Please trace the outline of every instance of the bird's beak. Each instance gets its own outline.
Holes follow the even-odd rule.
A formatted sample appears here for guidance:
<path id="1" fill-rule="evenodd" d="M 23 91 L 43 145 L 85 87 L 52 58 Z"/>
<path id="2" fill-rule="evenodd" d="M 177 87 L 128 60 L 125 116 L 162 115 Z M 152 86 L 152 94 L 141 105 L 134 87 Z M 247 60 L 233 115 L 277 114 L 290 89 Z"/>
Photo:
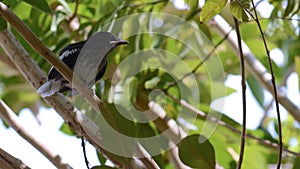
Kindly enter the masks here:
<path id="1" fill-rule="evenodd" d="M 118 40 L 114 41 L 109 42 L 112 44 L 119 45 L 128 44 L 129 42 L 125 40 Z"/>

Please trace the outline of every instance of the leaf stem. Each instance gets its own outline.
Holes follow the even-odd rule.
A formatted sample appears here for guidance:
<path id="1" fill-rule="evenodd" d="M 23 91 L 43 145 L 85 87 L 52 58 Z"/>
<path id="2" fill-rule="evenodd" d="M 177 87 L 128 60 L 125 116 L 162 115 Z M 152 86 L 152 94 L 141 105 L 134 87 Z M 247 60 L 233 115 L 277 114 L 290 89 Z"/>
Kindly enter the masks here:
<path id="1" fill-rule="evenodd" d="M 258 17 L 254 2 L 255 1 L 251 0 L 252 5 L 255 16 L 254 20 L 255 20 L 258 26 L 263 41 L 267 56 L 270 69 L 271 76 L 272 78 L 271 80 L 273 88 L 275 103 L 277 115 L 278 128 L 279 140 L 279 149 L 278 156 L 277 169 L 280 169 L 282 158 L 283 143 L 282 142 L 282 134 L 281 119 L 278 100 L 277 93 L 277 91 L 275 79 L 272 63 L 270 55 L 270 51 L 269 51 L 265 37 L 263 32 L 262 27 L 258 18 Z"/>

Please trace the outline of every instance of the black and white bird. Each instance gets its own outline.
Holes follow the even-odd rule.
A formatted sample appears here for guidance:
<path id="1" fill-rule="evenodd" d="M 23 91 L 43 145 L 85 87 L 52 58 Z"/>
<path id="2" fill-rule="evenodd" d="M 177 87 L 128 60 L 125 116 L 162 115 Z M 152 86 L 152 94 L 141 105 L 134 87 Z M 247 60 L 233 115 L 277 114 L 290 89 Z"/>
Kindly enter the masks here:
<path id="1" fill-rule="evenodd" d="M 112 34 L 108 32 L 98 32 L 87 40 L 76 43 L 71 44 L 66 47 L 60 51 L 59 55 L 59 59 L 63 61 L 74 73 L 83 80 L 89 89 L 104 75 L 106 69 L 107 61 L 107 55 L 116 47 L 123 44 L 128 44 L 128 41 L 118 39 Z M 66 92 L 69 97 L 76 94 L 75 90 L 69 82 L 53 67 L 49 71 L 48 77 L 48 81 L 45 83 L 38 89 L 38 93 L 43 97 L 47 97 L 52 95 L 57 92 L 61 93 Z"/>

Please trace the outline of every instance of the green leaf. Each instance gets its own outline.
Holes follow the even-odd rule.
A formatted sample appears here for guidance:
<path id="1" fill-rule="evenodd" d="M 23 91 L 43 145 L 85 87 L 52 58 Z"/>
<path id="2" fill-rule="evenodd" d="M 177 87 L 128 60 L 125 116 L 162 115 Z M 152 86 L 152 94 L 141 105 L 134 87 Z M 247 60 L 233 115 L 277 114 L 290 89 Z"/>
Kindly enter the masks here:
<path id="1" fill-rule="evenodd" d="M 77 134 L 65 123 L 64 122 L 60 128 L 60 132 L 61 131 L 66 134 L 71 136 L 75 136 Z"/>
<path id="2" fill-rule="evenodd" d="M 212 145 L 205 137 L 198 134 L 194 134 L 196 135 L 192 135 L 188 136 L 181 141 L 178 145 L 179 151 L 179 156 L 182 162 L 187 165 L 193 168 L 210 169 L 214 169 L 216 163 L 215 158 L 215 154 L 214 149 Z"/>
<path id="3" fill-rule="evenodd" d="M 293 169 L 297 169 L 300 168 L 300 157 L 296 157 L 294 161 L 293 168 Z"/>
<path id="4" fill-rule="evenodd" d="M 199 0 L 185 0 L 189 7 L 189 14 L 188 12 L 187 18 L 188 18 L 195 14 L 196 11 L 198 10 Z"/>
<path id="5" fill-rule="evenodd" d="M 6 103 L 14 112 L 19 113 L 23 108 L 27 108 L 33 105 L 39 97 L 39 96 L 32 88 L 28 83 L 26 83 L 24 78 L 20 76 L 14 76 L 16 70 L 10 69 L 6 67 L 6 72 L 8 73 L 4 73 L 10 77 L 2 76 L 3 74 L 0 74 L 0 83 L 2 90 L 0 92 L 2 100 L 6 102 Z M 1 70 L 0 70 L 1 73 L 3 71 Z"/>
<path id="6" fill-rule="evenodd" d="M 102 163 L 104 165 L 106 163 L 107 159 L 101 154 L 97 151 L 96 151 L 98 159 L 101 165 Z"/>
<path id="7" fill-rule="evenodd" d="M 45 0 L 22 0 L 25 2 L 37 8 L 46 13 L 51 13 L 50 7 L 49 6 Z"/>
<path id="8" fill-rule="evenodd" d="M 2 31 L 6 29 L 7 27 L 7 23 L 4 19 L 0 17 L 0 31 Z"/>
<path id="9" fill-rule="evenodd" d="M 185 0 L 187 4 L 188 4 L 191 11 L 196 11 L 198 9 L 199 1 L 200 0 Z"/>
<path id="10" fill-rule="evenodd" d="M 227 96 L 235 92 L 236 92 L 236 90 L 232 88 L 227 87 L 223 82 L 213 81 L 210 82 L 211 91 L 209 92 L 213 92 L 210 94 L 214 94 L 210 96 L 213 98 L 211 98 L 212 100 L 226 96 Z"/>
<path id="11" fill-rule="evenodd" d="M 295 2 L 295 0 L 288 0 L 287 2 L 287 6 L 285 12 L 284 10 L 284 15 L 282 16 L 286 17 L 292 12 L 296 5 Z"/>
<path id="12" fill-rule="evenodd" d="M 253 76 L 249 76 L 247 79 L 247 83 L 249 84 L 250 89 L 252 92 L 257 101 L 262 108 L 263 108 L 264 104 L 264 94 L 263 89 L 260 83 L 256 81 L 254 77 Z"/>
<path id="13" fill-rule="evenodd" d="M 230 8 L 232 13 L 234 16 L 235 17 L 240 21 L 242 21 L 246 22 L 250 21 L 250 19 L 243 7 L 246 7 L 243 5 L 242 7 L 243 2 L 233 1 L 230 4 Z"/>
<path id="14" fill-rule="evenodd" d="M 221 11 L 225 6 L 227 2 L 227 0 L 207 0 L 203 7 L 201 12 L 200 15 L 200 20 L 201 22 L 205 22 L 209 21 L 212 17 L 221 12 Z"/>

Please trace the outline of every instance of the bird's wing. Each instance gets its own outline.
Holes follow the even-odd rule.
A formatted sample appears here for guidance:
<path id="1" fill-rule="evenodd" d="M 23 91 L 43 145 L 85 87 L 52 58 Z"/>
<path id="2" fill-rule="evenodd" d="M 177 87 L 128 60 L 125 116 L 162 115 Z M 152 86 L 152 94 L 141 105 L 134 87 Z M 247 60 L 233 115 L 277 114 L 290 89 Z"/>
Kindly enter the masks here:
<path id="1" fill-rule="evenodd" d="M 73 70 L 75 64 L 77 60 L 79 54 L 82 48 L 86 41 L 82 41 L 77 43 L 71 44 L 69 45 L 62 50 L 61 51 L 59 55 L 59 57 L 69 68 Z M 55 79 L 57 80 L 62 78 L 62 75 L 53 67 L 49 70 L 48 79 Z"/>

